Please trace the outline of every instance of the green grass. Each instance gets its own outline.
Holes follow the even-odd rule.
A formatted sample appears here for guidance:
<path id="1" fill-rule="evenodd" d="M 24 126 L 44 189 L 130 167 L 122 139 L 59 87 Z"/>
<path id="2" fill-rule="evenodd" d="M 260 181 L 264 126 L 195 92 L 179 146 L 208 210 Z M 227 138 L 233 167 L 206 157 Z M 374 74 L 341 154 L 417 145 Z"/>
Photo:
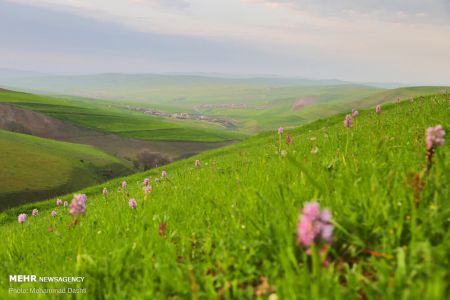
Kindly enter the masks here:
<path id="1" fill-rule="evenodd" d="M 144 201 L 141 181 L 147 176 L 158 177 L 162 168 L 127 177 L 128 187 L 126 194 L 117 190 L 123 178 L 84 190 L 89 199 L 86 213 L 75 227 L 67 209 L 54 207 L 54 200 L 7 211 L 0 215 L 2 243 L 0 250 L 0 298 L 16 298 L 7 292 L 9 287 L 33 287 L 31 283 L 8 283 L 8 274 L 35 274 L 39 276 L 85 276 L 84 284 L 43 284 L 42 287 L 87 287 L 87 295 L 73 295 L 74 299 L 253 299 L 263 277 L 271 288 L 264 289 L 264 299 L 274 292 L 281 299 L 447 299 L 450 291 L 449 279 L 450 261 L 450 190 L 449 186 L 450 152 L 447 144 L 437 149 L 430 173 L 425 172 L 425 128 L 442 124 L 448 133 L 450 126 L 450 109 L 447 95 L 422 97 L 396 105 L 384 105 L 382 115 L 376 115 L 373 109 L 362 111 L 350 130 L 343 127 L 343 114 L 287 131 L 293 138 L 293 145 L 285 145 L 283 136 L 280 157 L 278 134 L 273 131 L 259 135 L 241 143 L 205 153 L 167 166 L 168 179 L 153 184 L 153 193 Z M 307 201 L 316 201 L 332 210 L 335 229 L 329 256 L 330 267 L 311 266 L 311 257 L 296 244 L 296 229 L 299 211 Z M 22 212 L 30 215 L 33 207 L 40 208 L 40 216 L 31 218 L 23 225 L 17 224 L 17 215 Z M 126 204 L 131 196 L 137 200 L 138 208 L 134 212 Z M 168 224 L 164 236 L 157 234 L 160 223 Z M 104 185 L 111 191 L 106 199 L 100 194 Z M 201 168 L 194 168 L 194 159 L 201 159 Z M 57 209 L 57 218 L 50 218 L 50 209 Z M 35 296 L 17 295 L 19 299 Z"/>
<path id="2" fill-rule="evenodd" d="M 147 115 L 120 107 L 116 104 L 108 101 L 69 97 L 64 97 L 42 96 L 24 93 L 7 91 L 0 91 L 0 103 L 9 103 L 22 108 L 28 109 L 74 124 L 108 133 L 112 133 L 134 138 L 148 140 L 188 141 L 207 142 L 217 142 L 244 139 L 247 135 L 240 133 L 226 130 L 213 125 L 201 124 L 195 124 L 195 122 L 183 123 L 168 120 Z M 168 136 L 163 133 L 170 131 Z M 158 134 L 157 130 L 164 130 Z"/>
<path id="3" fill-rule="evenodd" d="M 130 168 L 123 162 L 116 158 L 90 146 L 61 142 L 0 130 L 0 147 L 1 151 L 0 162 L 0 209 L 32 201 L 43 199 L 98 183 L 119 175 L 129 174 Z"/>

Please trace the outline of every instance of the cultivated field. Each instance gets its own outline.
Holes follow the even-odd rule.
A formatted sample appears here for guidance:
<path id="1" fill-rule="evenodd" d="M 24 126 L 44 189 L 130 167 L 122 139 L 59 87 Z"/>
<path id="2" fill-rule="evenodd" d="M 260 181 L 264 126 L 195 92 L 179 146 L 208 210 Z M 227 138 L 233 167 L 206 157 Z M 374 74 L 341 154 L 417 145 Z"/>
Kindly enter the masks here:
<path id="1" fill-rule="evenodd" d="M 381 106 L 376 112 L 374 107 L 344 120 L 344 113 L 294 129 L 272 130 L 235 145 L 212 151 L 156 169 L 82 190 L 87 197 L 68 195 L 61 199 L 69 202 L 69 207 L 55 205 L 55 199 L 6 211 L 0 215 L 2 243 L 0 250 L 0 293 L 8 293 L 8 274 L 65 275 L 85 276 L 85 283 L 70 285 L 86 289 L 90 298 L 101 299 L 391 299 L 447 299 L 450 290 L 449 279 L 450 217 L 449 200 L 450 150 L 440 137 L 440 129 L 426 133 L 427 128 L 441 125 L 448 132 L 450 125 L 449 96 L 440 94 Z M 52 283 L 42 286 L 55 288 L 68 285 Z M 38 216 L 32 216 L 32 208 L 40 210 Z M 21 283 L 19 287 L 30 287 L 34 284 Z M 147 187 L 143 178 L 151 178 Z M 0 294 L 0 299 L 12 295 Z M 81 299 L 84 295 L 73 295 Z"/>

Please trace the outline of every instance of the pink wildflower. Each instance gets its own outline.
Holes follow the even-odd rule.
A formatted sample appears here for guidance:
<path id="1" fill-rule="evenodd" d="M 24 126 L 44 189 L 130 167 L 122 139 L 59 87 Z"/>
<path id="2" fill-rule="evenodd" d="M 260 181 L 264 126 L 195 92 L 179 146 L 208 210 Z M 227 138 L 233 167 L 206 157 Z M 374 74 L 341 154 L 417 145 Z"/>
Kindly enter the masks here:
<path id="1" fill-rule="evenodd" d="M 68 205 L 68 201 L 64 201 L 64 204 L 63 202 L 64 207 L 68 207 L 69 203 Z"/>
<path id="2" fill-rule="evenodd" d="M 279 129 L 278 127 L 278 133 L 279 135 L 283 134 L 284 130 L 281 126 Z"/>
<path id="3" fill-rule="evenodd" d="M 131 207 L 129 208 L 136 209 L 137 207 L 137 201 L 136 203 L 135 198 L 134 200 L 133 198 L 129 200 L 128 205 Z"/>
<path id="4" fill-rule="evenodd" d="M 432 165 L 434 152 L 435 152 L 435 148 L 444 144 L 445 140 L 444 141 L 445 132 L 442 126 L 440 125 L 435 126 L 437 127 L 429 127 L 426 131 L 426 143 L 427 155 L 426 153 L 427 161 L 427 170 L 430 170 Z"/>
<path id="5" fill-rule="evenodd" d="M 354 118 L 358 116 L 359 114 L 358 110 L 352 109 L 352 117 Z"/>
<path id="6" fill-rule="evenodd" d="M 161 174 L 161 177 L 165 178 L 166 176 L 167 178 L 167 173 L 164 169 Z"/>
<path id="7" fill-rule="evenodd" d="M 32 216 L 35 217 L 39 215 L 39 213 L 38 209 L 33 209 L 32 212 Z"/>
<path id="8" fill-rule="evenodd" d="M 57 213 L 54 209 L 51 213 L 52 218 L 53 217 L 56 217 L 57 215 Z"/>
<path id="9" fill-rule="evenodd" d="M 196 159 L 194 164 L 196 168 L 197 166 L 197 168 L 201 166 L 201 164 L 200 160 L 197 159 L 197 161 Z"/>
<path id="10" fill-rule="evenodd" d="M 444 136 L 445 136 L 445 132 L 442 126 L 440 125 L 435 126 L 437 127 L 429 127 L 426 131 L 426 148 L 429 150 L 434 147 L 438 146 L 443 145 L 445 141 Z"/>
<path id="11" fill-rule="evenodd" d="M 71 203 L 70 214 L 75 217 L 78 215 L 84 214 L 86 210 L 86 205 L 87 199 L 86 195 L 82 194 L 77 194 L 79 195 L 75 195 Z"/>
<path id="12" fill-rule="evenodd" d="M 18 217 L 18 221 L 21 225 L 22 224 L 27 220 L 27 214 L 23 213 L 21 215 L 20 213 Z"/>
<path id="13" fill-rule="evenodd" d="M 150 182 L 150 179 L 149 178 L 145 178 L 143 182 L 144 186 L 148 186 Z"/>
<path id="14" fill-rule="evenodd" d="M 381 113 L 381 106 L 382 105 L 378 104 L 375 109 L 376 113 L 379 114 Z"/>
<path id="15" fill-rule="evenodd" d="M 62 200 L 58 198 L 56 201 L 56 206 L 61 206 L 63 204 Z"/>
<path id="16" fill-rule="evenodd" d="M 105 196 L 105 198 L 108 194 L 108 190 L 105 186 L 102 191 L 103 196 Z"/>
<path id="17" fill-rule="evenodd" d="M 346 116 L 343 123 L 344 123 L 344 127 L 349 128 L 352 126 L 353 121 L 351 116 L 350 115 L 346 115 Z"/>
<path id="18" fill-rule="evenodd" d="M 318 203 L 312 202 L 306 204 L 302 211 L 302 215 L 301 215 L 297 230 L 297 239 L 299 244 L 305 247 L 309 247 L 316 243 L 330 243 L 332 239 L 333 225 L 329 222 L 331 222 L 331 212 L 325 209 L 321 211 Z"/>
<path id="19" fill-rule="evenodd" d="M 122 189 L 126 189 L 127 187 L 127 183 L 128 182 L 124 181 L 122 183 Z"/>
<path id="20" fill-rule="evenodd" d="M 150 186 L 146 186 L 142 189 L 144 190 L 144 194 L 147 195 L 151 193 L 152 191 L 152 187 Z"/>

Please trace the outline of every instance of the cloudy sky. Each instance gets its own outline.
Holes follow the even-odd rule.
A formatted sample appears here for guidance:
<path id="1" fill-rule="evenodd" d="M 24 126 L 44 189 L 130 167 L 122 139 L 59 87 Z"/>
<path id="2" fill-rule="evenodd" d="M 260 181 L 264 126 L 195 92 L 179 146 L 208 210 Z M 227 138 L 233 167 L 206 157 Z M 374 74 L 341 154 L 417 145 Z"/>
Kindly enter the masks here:
<path id="1" fill-rule="evenodd" d="M 61 73 L 134 72 L 202 72 L 296 76 L 311 78 L 335 78 L 358 81 L 397 82 L 416 84 L 450 84 L 450 0 L 211 0 L 0 0 L 0 68 L 8 68 Z"/>

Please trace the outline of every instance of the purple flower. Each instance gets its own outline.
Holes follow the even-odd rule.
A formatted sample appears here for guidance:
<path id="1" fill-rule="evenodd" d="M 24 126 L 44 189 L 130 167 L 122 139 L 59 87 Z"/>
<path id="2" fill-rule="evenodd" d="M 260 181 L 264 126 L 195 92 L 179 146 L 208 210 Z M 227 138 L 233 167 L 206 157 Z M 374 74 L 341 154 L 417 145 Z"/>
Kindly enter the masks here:
<path id="1" fill-rule="evenodd" d="M 32 216 L 35 217 L 39 215 L 39 213 L 38 209 L 33 209 L 32 212 Z"/>
<path id="2" fill-rule="evenodd" d="M 429 127 L 426 131 L 426 146 L 427 150 L 431 150 L 431 149 L 444 144 L 445 140 L 444 138 L 445 134 L 445 132 L 442 126 L 440 125 L 435 126 L 437 127 Z"/>
<path id="3" fill-rule="evenodd" d="M 344 127 L 349 128 L 352 126 L 352 121 L 353 123 L 352 117 L 350 115 L 346 115 L 346 116 L 343 123 L 344 123 Z"/>
<path id="4" fill-rule="evenodd" d="M 283 134 L 284 130 L 281 126 L 279 129 L 278 127 L 278 133 L 279 135 Z"/>
<path id="5" fill-rule="evenodd" d="M 105 186 L 102 191 L 103 196 L 105 196 L 105 198 L 108 194 L 108 190 Z"/>
<path id="6" fill-rule="evenodd" d="M 86 195 L 82 194 L 76 194 L 72 200 L 70 210 L 70 214 L 75 217 L 75 216 L 80 215 L 85 213 L 86 209 L 86 205 L 87 199 Z"/>
<path id="7" fill-rule="evenodd" d="M 197 159 L 197 161 L 196 159 L 194 164 L 196 168 L 197 166 L 197 168 L 201 166 L 201 164 L 200 160 Z"/>
<path id="8" fill-rule="evenodd" d="M 144 190 L 144 194 L 147 195 L 151 193 L 152 191 L 152 187 L 150 186 L 146 186 L 142 189 Z"/>
<path id="9" fill-rule="evenodd" d="M 127 183 L 128 182 L 124 181 L 122 183 L 122 189 L 126 189 L 127 187 Z"/>
<path id="10" fill-rule="evenodd" d="M 359 114 L 358 110 L 352 109 L 352 117 L 354 118 L 358 116 Z"/>
<path id="11" fill-rule="evenodd" d="M 58 198 L 56 201 L 56 206 L 61 206 L 63 204 L 62 200 Z"/>
<path id="12" fill-rule="evenodd" d="M 21 215 L 20 213 L 18 217 L 18 221 L 21 225 L 22 224 L 27 220 L 27 214 L 23 213 Z"/>
<path id="13" fill-rule="evenodd" d="M 150 182 L 150 179 L 149 178 L 145 178 L 143 182 L 144 186 L 148 186 Z"/>
<path id="14" fill-rule="evenodd" d="M 136 203 L 135 198 L 134 200 L 133 198 L 129 200 L 128 204 L 130 208 L 135 209 L 137 208 L 137 201 Z"/>
<path id="15" fill-rule="evenodd" d="M 68 207 L 69 203 L 68 205 L 68 201 L 64 201 L 64 204 L 63 202 L 64 207 Z"/>
<path id="16" fill-rule="evenodd" d="M 332 239 L 333 226 L 331 223 L 331 213 L 329 210 L 325 209 L 321 211 L 318 203 L 314 202 L 306 203 L 306 204 L 302 211 L 302 215 L 300 217 L 300 221 L 298 225 L 297 232 L 297 239 L 298 243 L 304 247 L 309 247 L 315 243 L 330 243 Z"/>
<path id="17" fill-rule="evenodd" d="M 52 218 L 53 217 L 56 217 L 57 215 L 57 213 L 54 209 L 51 213 Z"/>
<path id="18" fill-rule="evenodd" d="M 161 174 L 161 177 L 165 178 L 166 176 L 167 178 L 167 173 L 164 169 Z"/>
<path id="19" fill-rule="evenodd" d="M 378 104 L 375 109 L 376 113 L 379 114 L 381 113 L 381 106 L 382 105 Z"/>

